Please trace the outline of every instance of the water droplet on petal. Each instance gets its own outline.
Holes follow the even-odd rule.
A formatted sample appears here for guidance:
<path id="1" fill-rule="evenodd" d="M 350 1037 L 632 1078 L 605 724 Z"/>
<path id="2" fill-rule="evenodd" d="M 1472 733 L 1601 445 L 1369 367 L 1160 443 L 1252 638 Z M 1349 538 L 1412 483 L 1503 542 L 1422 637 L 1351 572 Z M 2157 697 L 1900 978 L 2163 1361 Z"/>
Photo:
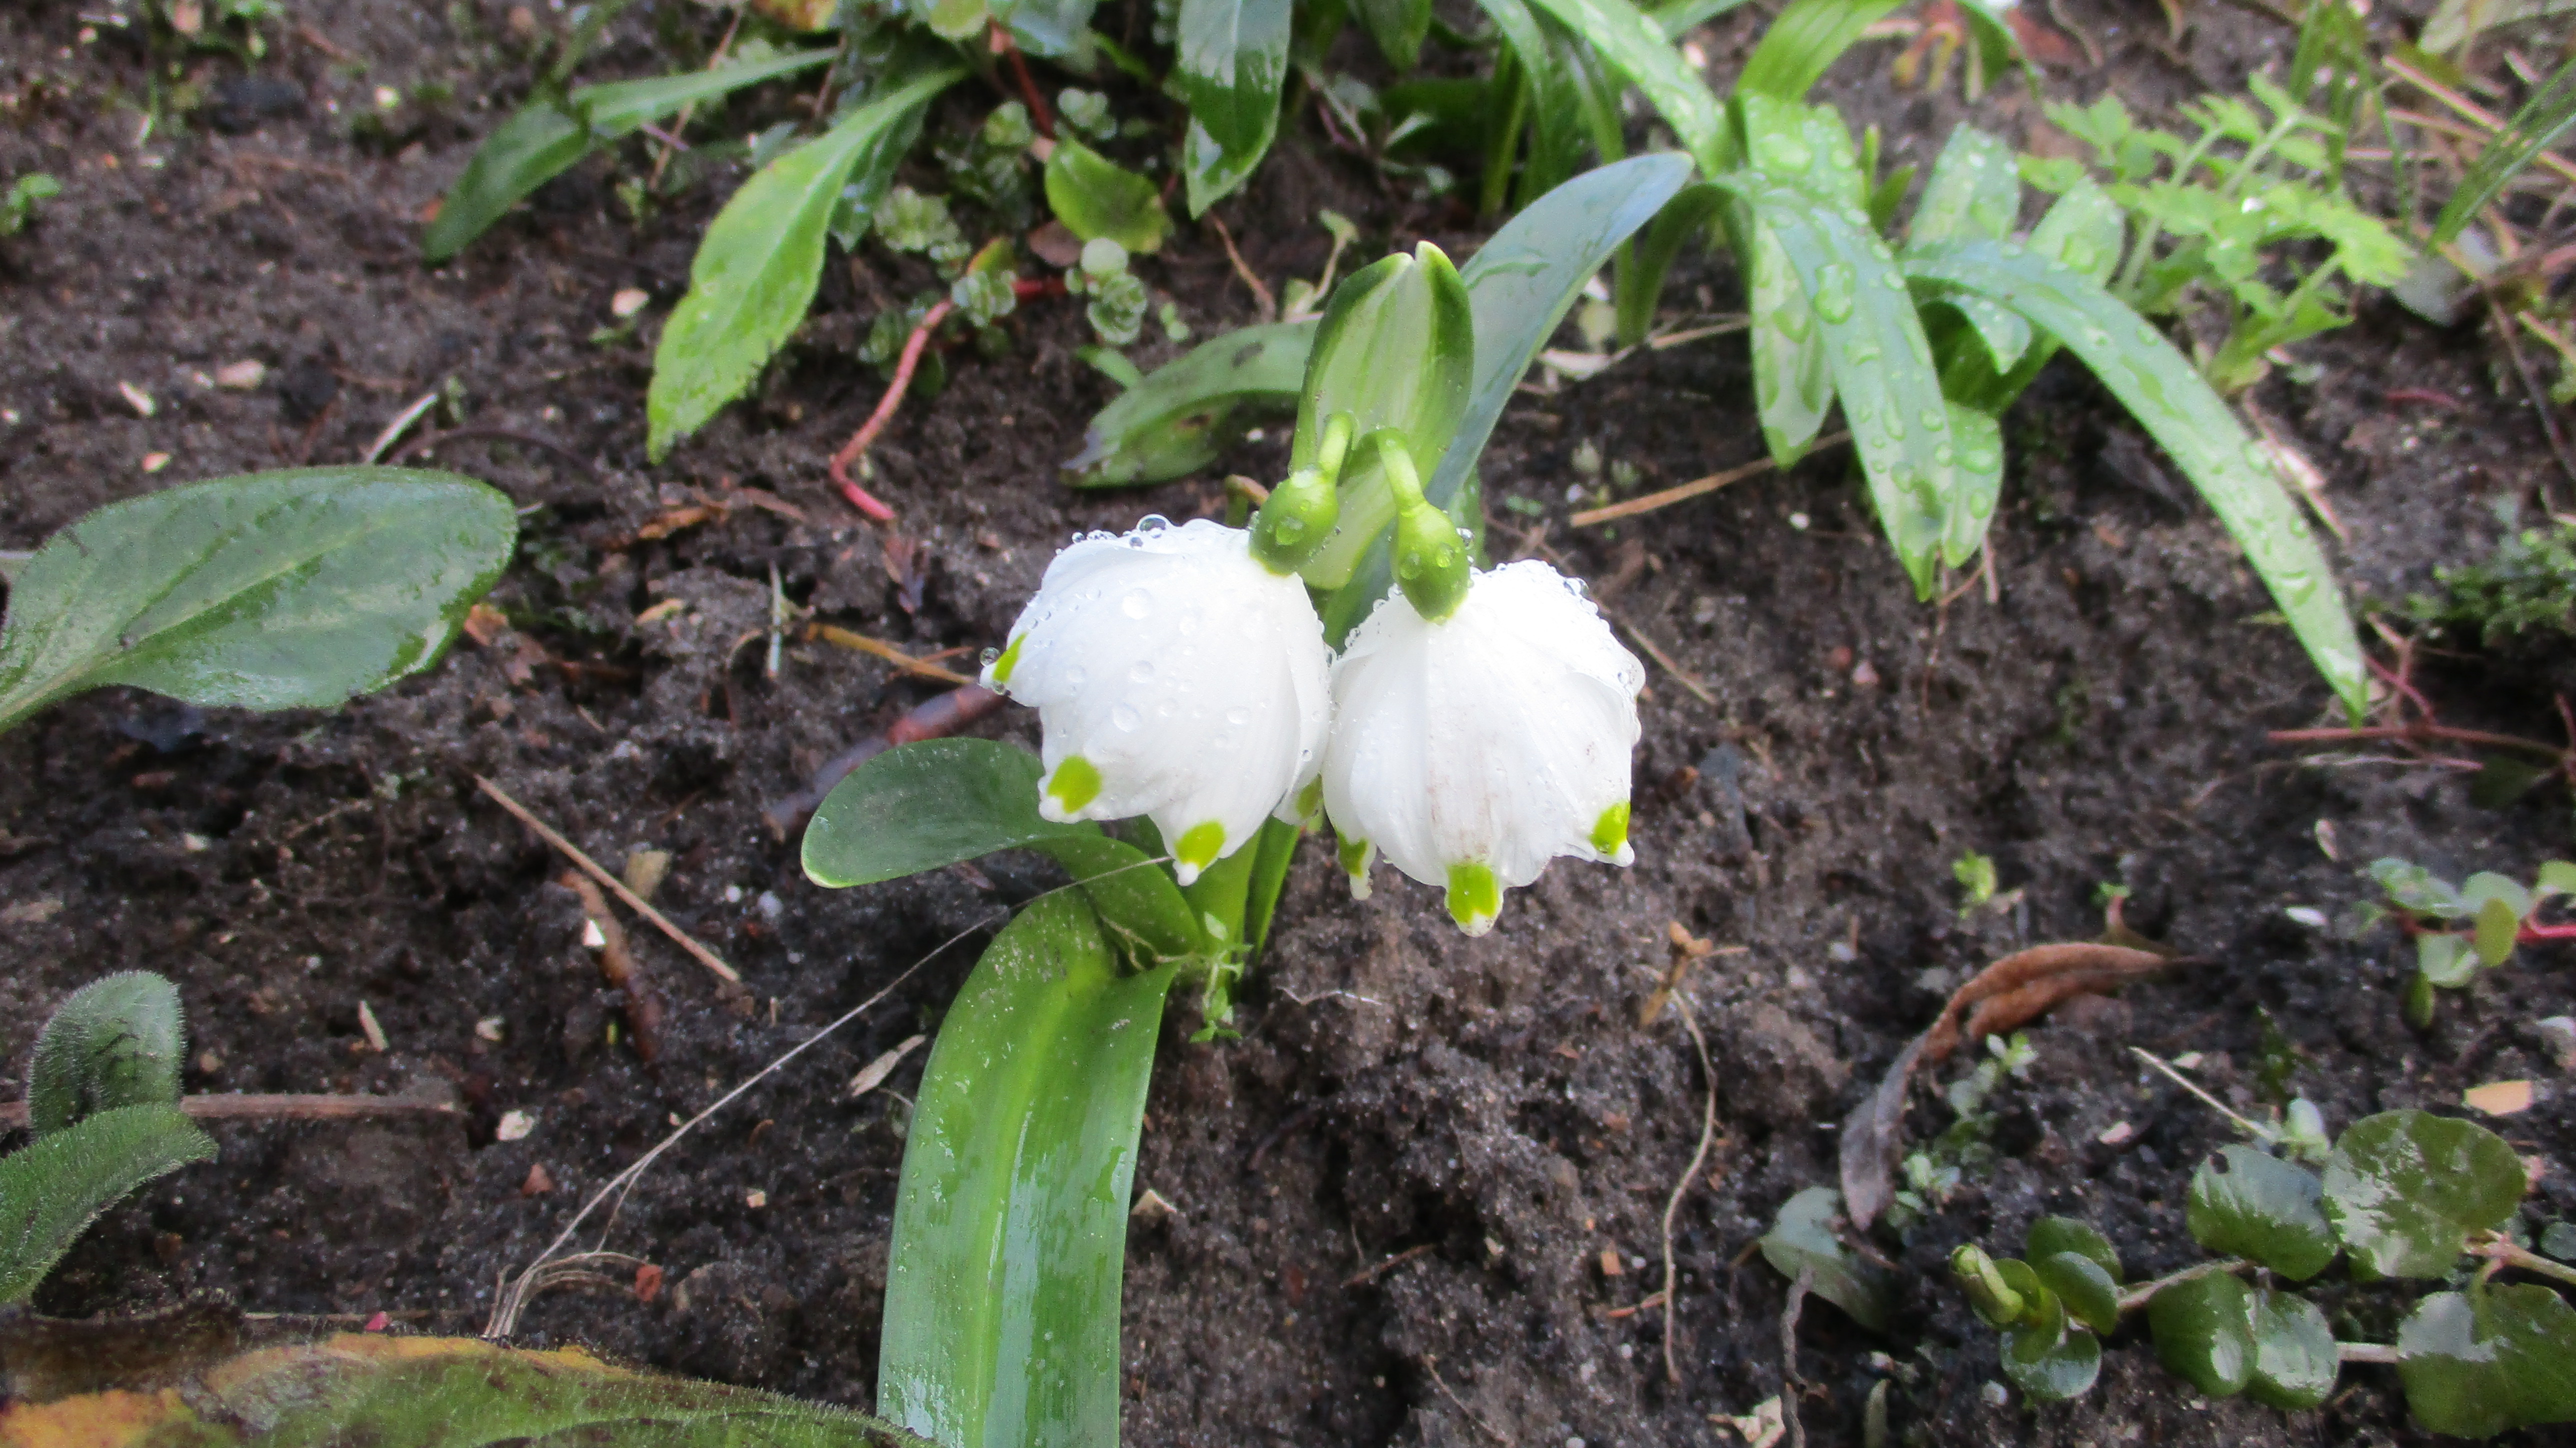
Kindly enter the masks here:
<path id="1" fill-rule="evenodd" d="M 1133 732 L 1141 726 L 1142 718 L 1138 711 L 1130 705 L 1122 703 L 1112 708 L 1111 721 L 1120 731 Z"/>
<path id="2" fill-rule="evenodd" d="M 1150 682 L 1155 677 L 1155 668 L 1151 660 L 1137 660 L 1128 670 L 1127 677 L 1131 682 L 1141 684 Z"/>
<path id="3" fill-rule="evenodd" d="M 1152 594 L 1147 590 L 1139 588 L 1131 590 L 1122 597 L 1120 604 L 1121 610 L 1127 617 L 1140 620 L 1149 616 L 1153 607 Z"/>

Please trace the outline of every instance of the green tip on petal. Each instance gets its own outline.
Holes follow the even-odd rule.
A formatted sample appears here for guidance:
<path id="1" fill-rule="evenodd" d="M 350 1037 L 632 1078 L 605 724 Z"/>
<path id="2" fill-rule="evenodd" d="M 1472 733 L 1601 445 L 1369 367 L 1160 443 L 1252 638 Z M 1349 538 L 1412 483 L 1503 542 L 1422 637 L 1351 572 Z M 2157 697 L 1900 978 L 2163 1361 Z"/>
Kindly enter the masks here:
<path id="1" fill-rule="evenodd" d="M 1500 888 L 1490 867 L 1475 862 L 1464 862 L 1450 866 L 1445 900 L 1453 919 L 1467 935 L 1482 935 L 1490 929 L 1499 912 Z"/>
<path id="2" fill-rule="evenodd" d="M 1006 688 L 1027 635 L 1023 634 L 1019 637 L 1012 639 L 1006 648 L 988 668 L 986 672 L 991 685 L 996 688 Z"/>
<path id="3" fill-rule="evenodd" d="M 1063 760 L 1042 787 L 1042 795 L 1046 801 L 1052 802 L 1064 819 L 1071 820 L 1100 794 L 1102 780 L 1097 768 L 1083 756 L 1073 755 Z"/>
<path id="4" fill-rule="evenodd" d="M 1337 859 L 1348 877 L 1353 899 L 1366 900 L 1371 893 L 1368 873 L 1374 854 L 1374 846 L 1365 838 L 1343 837 L 1337 841 Z"/>
<path id="5" fill-rule="evenodd" d="M 1301 821 L 1312 821 L 1322 807 L 1322 781 L 1319 774 L 1296 797 L 1294 808 Z"/>
<path id="6" fill-rule="evenodd" d="M 1624 800 L 1605 809 L 1596 822 L 1590 836 L 1590 841 L 1594 849 L 1606 858 L 1618 859 L 1626 849 L 1631 811 L 1630 803 Z"/>
<path id="7" fill-rule="evenodd" d="M 1174 856 L 1187 883 L 1218 858 L 1225 845 L 1226 832 L 1221 822 L 1209 820 L 1192 827 L 1181 836 L 1174 849 Z"/>

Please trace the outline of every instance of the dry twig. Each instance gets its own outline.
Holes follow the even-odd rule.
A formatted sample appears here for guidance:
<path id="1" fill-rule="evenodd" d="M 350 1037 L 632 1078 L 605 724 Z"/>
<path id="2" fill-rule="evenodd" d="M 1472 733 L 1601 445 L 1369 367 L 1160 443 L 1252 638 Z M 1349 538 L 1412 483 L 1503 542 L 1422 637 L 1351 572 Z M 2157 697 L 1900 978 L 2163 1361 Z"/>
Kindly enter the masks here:
<path id="1" fill-rule="evenodd" d="M 563 853 L 580 868 L 726 982 L 739 985 L 740 974 L 715 953 L 688 935 L 558 832 L 545 824 L 488 778 L 475 775 L 478 787 L 547 843 Z"/>
<path id="2" fill-rule="evenodd" d="M 1664 1277 L 1662 1290 L 1663 1332 L 1663 1353 L 1668 1383 L 1678 1386 L 1682 1380 L 1677 1365 L 1675 1342 L 1675 1307 L 1677 1296 L 1677 1272 L 1674 1245 L 1674 1225 L 1681 1204 L 1702 1171 L 1716 1141 L 1716 1093 L 1713 1069 L 1703 1034 L 1697 1024 L 1686 995 L 1676 992 L 1670 1000 L 1689 1034 L 1699 1060 L 1706 1091 L 1701 1136 L 1690 1163 L 1667 1200 L 1661 1223 Z"/>
<path id="3" fill-rule="evenodd" d="M 452 1116 L 461 1114 L 456 1106 L 439 1101 L 358 1094 L 209 1094 L 183 1097 L 177 1104 L 192 1120 L 247 1121 L 274 1120 L 347 1120 L 409 1115 Z M 0 1130 L 24 1129 L 28 1124 L 28 1102 L 22 1101 L 0 1102 Z"/>
<path id="4" fill-rule="evenodd" d="M 1589 527 L 1653 511 L 1715 491 L 1774 469 L 1775 463 L 1768 457 L 1620 503 L 1574 513 L 1568 520 L 1573 527 Z M 1849 431 L 1841 431 L 1817 439 L 1813 446 L 1818 449 L 1849 442 Z"/>

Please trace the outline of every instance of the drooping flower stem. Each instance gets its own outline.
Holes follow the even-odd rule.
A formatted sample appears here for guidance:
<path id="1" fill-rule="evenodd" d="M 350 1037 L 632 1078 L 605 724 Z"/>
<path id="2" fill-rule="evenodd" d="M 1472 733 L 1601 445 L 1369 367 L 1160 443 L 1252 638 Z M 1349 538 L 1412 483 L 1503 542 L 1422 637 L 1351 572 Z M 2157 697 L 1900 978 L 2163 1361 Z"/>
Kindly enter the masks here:
<path id="1" fill-rule="evenodd" d="M 1275 575 L 1294 575 L 1329 542 L 1339 518 L 1339 480 L 1356 424 L 1350 412 L 1335 413 L 1324 425 L 1315 462 L 1296 471 L 1273 491 L 1252 522 L 1251 554 Z"/>
<path id="2" fill-rule="evenodd" d="M 1453 519 L 1425 499 L 1407 439 L 1399 429 L 1381 428 L 1371 433 L 1364 443 L 1373 447 L 1398 508 L 1394 549 L 1395 574 L 1400 587 L 1426 622 L 1437 623 L 1450 617 L 1465 599 L 1470 582 L 1471 564 Z"/>

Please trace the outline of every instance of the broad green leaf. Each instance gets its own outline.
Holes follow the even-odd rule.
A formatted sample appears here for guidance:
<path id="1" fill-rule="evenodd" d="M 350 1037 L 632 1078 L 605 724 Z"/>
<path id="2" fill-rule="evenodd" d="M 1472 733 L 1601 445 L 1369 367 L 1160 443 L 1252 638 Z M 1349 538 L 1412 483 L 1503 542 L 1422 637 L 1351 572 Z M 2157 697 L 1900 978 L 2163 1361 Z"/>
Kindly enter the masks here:
<path id="1" fill-rule="evenodd" d="M 176 1103 L 185 1041 L 183 1014 L 176 988 L 165 978 L 144 970 L 107 975 L 75 992 L 45 1021 L 32 1054 L 27 1095 L 30 1128 L 41 1138 L 99 1112 L 127 1106 Z"/>
<path id="2" fill-rule="evenodd" d="M 1214 143 L 1219 173 L 1239 178 L 1268 150 L 1275 129 L 1288 62 L 1292 6 L 1289 0 L 1181 0 L 1177 24 L 1177 49 L 1171 81 L 1189 107 L 1194 126 Z M 1191 206 L 1193 216 L 1206 210 L 1194 185 Z"/>
<path id="3" fill-rule="evenodd" d="M 2254 1400 L 2278 1409 L 2299 1410 L 2317 1407 L 2331 1392 L 2341 1363 L 2335 1338 L 2321 1311 L 2308 1300 L 2288 1292 L 2258 1289 L 2251 1294 L 2251 1328 L 2255 1358 L 2244 1392 Z"/>
<path id="4" fill-rule="evenodd" d="M 1030 847 L 1050 855 L 1072 872 L 1098 916 L 1101 928 L 1131 965 L 1142 970 L 1223 950 L 1229 942 L 1210 930 L 1162 864 L 1138 848 L 1103 835 L 1053 837 L 1033 842 Z"/>
<path id="5" fill-rule="evenodd" d="M 2032 1256 L 2028 1264 L 2037 1278 L 2063 1305 L 2067 1314 L 2095 1331 L 2106 1334 L 2117 1331 L 2120 1314 L 2118 1282 L 2092 1257 L 2069 1250 Z"/>
<path id="6" fill-rule="evenodd" d="M 1952 401 L 1946 406 L 1950 420 L 1958 503 L 1950 510 L 1944 533 L 1944 557 L 1962 559 L 1973 556 L 1982 545 L 1998 503 L 2004 475 L 2004 456 L 1999 417 Z"/>
<path id="7" fill-rule="evenodd" d="M 1770 457 L 1784 469 L 1804 457 L 1830 413 L 1834 392 L 1825 334 L 1818 328 L 1808 295 L 1774 228 L 1756 218 L 1752 225 L 1750 345 L 1757 416 Z"/>
<path id="8" fill-rule="evenodd" d="M 1833 107 L 1783 100 L 1758 94 L 1749 94 L 1738 98 L 1748 166 L 1770 181 L 1797 190 L 1819 206 L 1847 212 L 1865 205 L 1868 184 L 1848 128 Z"/>
<path id="9" fill-rule="evenodd" d="M 658 346 L 647 400 L 650 456 L 658 463 L 676 440 L 693 432 L 748 388 L 759 371 L 803 319 L 818 284 L 832 219 L 851 169 L 877 138 L 966 72 L 952 67 L 922 77 L 848 114 L 825 133 L 769 163 L 738 190 L 708 227 L 691 265 L 691 287 L 666 323 Z"/>
<path id="10" fill-rule="evenodd" d="M 2240 1144 L 2230 1144 L 2199 1165 L 2190 1184 L 2185 1223 L 2193 1238 L 2213 1253 L 2251 1258 L 2293 1281 L 2306 1281 L 2332 1262 L 2339 1248 L 2320 1206 L 2322 1189 L 2317 1176 L 2304 1168 Z"/>
<path id="11" fill-rule="evenodd" d="M 2030 235 L 2030 250 L 2045 260 L 2058 262 L 2098 285 L 2106 282 L 2122 258 L 2125 245 L 2125 218 L 2117 202 L 2089 178 L 2080 179 L 2052 204 Z"/>
<path id="12" fill-rule="evenodd" d="M 1096 0 L 991 0 L 990 13 L 1001 22 L 1020 48 L 1035 56 L 1057 59 L 1076 55 L 1081 49 L 1096 9 Z"/>
<path id="13" fill-rule="evenodd" d="M 215 1145 L 172 1103 L 123 1106 L 99 1112 L 39 1138 L 23 1149 L 0 1160 L 0 1305 L 25 1301 L 60 1257 L 97 1216 L 133 1190 L 188 1163 L 214 1158 Z"/>
<path id="14" fill-rule="evenodd" d="M 2540 1285 L 2488 1285 L 2466 1293 L 2444 1292 L 2424 1297 L 2398 1331 L 2399 1372 L 2414 1417 L 2433 1432 L 2482 1439 L 2518 1427 L 2576 1420 L 2576 1314 L 2554 1290 Z"/>
<path id="15" fill-rule="evenodd" d="M 2498 1229 L 2513 1215 L 2528 1185 L 2520 1156 L 2501 1137 L 2476 1124 L 2415 1110 L 2383 1112 L 2356 1122 L 2338 1138 L 2323 1177 L 2323 1207 L 2361 1277 L 2440 1277 L 2454 1268 L 2469 1232 Z"/>
<path id="16" fill-rule="evenodd" d="M 1792 101 L 1803 98 L 1841 54 L 1860 39 L 1864 30 L 1896 8 L 1898 0 L 1795 0 L 1768 26 L 1737 80 L 1737 93 L 1757 93 Z"/>
<path id="17" fill-rule="evenodd" d="M 579 88 L 566 97 L 543 94 L 533 98 L 484 140 L 445 197 L 422 239 L 424 259 L 435 265 L 453 257 L 519 201 L 605 143 L 699 101 L 822 64 L 832 57 L 831 49 L 793 50 L 768 59 L 660 77 Z"/>
<path id="18" fill-rule="evenodd" d="M 1292 413 L 1296 409 L 1317 322 L 1307 321 L 1251 326 L 1214 338 L 1158 369 L 1093 416 L 1082 453 L 1064 465 L 1075 487 L 1098 487 L 1167 481 L 1205 467 L 1240 435 L 1243 416 Z"/>
<path id="19" fill-rule="evenodd" d="M 2520 917 L 2506 899 L 2490 897 L 2481 904 L 2475 917 L 2474 948 L 2480 960 L 2487 966 L 2500 966 L 2513 956 L 2519 931 Z"/>
<path id="20" fill-rule="evenodd" d="M 2542 893 L 2557 893 L 2562 894 L 2576 892 L 2576 863 L 2560 860 L 2551 860 L 2540 865 L 2537 877 L 2537 886 Z"/>
<path id="21" fill-rule="evenodd" d="M 1740 175 L 1716 178 L 1747 201 L 1760 224 L 1773 230 L 1806 291 L 1880 521 L 1921 597 L 1931 597 L 1953 508 L 1964 508 L 1949 412 L 1911 294 L 1888 249 L 1853 219 L 1860 211 L 1829 210 L 1798 190 Z"/>
<path id="22" fill-rule="evenodd" d="M 1421 46 L 1429 31 L 1432 15 L 1431 0 L 1353 0 L 1353 7 L 1390 65 L 1400 73 L 1412 70 L 1417 65 Z"/>
<path id="23" fill-rule="evenodd" d="M 1146 254 L 1159 250 L 1171 224 L 1152 180 L 1122 168 L 1070 138 L 1058 139 L 1046 163 L 1044 177 L 1046 196 L 1057 219 L 1084 241 L 1106 237 L 1133 254 Z"/>
<path id="24" fill-rule="evenodd" d="M 1185 199 L 1193 218 L 1203 214 L 1212 205 L 1238 190 L 1258 166 L 1271 141 L 1266 135 L 1257 148 L 1239 152 L 1226 150 L 1193 119 L 1186 131 L 1181 145 Z"/>
<path id="25" fill-rule="evenodd" d="M 1084 903 L 1066 895 L 1037 899 L 988 948 L 943 1020 L 912 1116 L 895 1212 L 878 1381 L 880 1412 L 950 1448 L 1013 1448 L 1025 1444 L 1115 1444 L 1120 1427 L 1119 1307 L 1129 1195 L 1147 1086 L 1172 969 L 1123 976 Z"/>
<path id="26" fill-rule="evenodd" d="M 1685 149 L 1707 170 L 1716 170 L 1728 163 L 1724 111 L 1703 77 L 1686 63 L 1656 20 L 1637 9 L 1629 0 L 1534 0 L 1543 9 L 1591 44 L 1638 88 L 1672 128 Z"/>
<path id="27" fill-rule="evenodd" d="M 2227 1397 L 2242 1390 L 2252 1376 L 2256 1353 L 2253 1339 L 2251 1294 L 2243 1282 L 2224 1272 L 2212 1272 L 2163 1287 L 2148 1305 L 2149 1322 L 2160 1362 L 2210 1397 Z"/>
<path id="28" fill-rule="evenodd" d="M 1906 269 L 1919 279 L 1982 294 L 2022 314 L 2076 353 L 2162 446 L 2207 499 L 2267 586 L 2321 674 L 2356 719 L 2366 703 L 2366 678 L 2356 631 L 2328 565 L 2306 523 L 2262 451 L 2189 361 L 2149 324 L 2073 270 L 2051 265 L 2010 244 L 1972 240 L 1910 252 Z"/>
<path id="29" fill-rule="evenodd" d="M 1356 439 L 1386 427 L 1401 431 L 1419 474 L 1436 467 L 1465 413 L 1476 361 L 1470 299 L 1457 272 L 1437 249 L 1424 242 L 1415 255 L 1394 254 L 1354 274 L 1335 289 L 1310 355 L 1290 463 L 1292 471 L 1313 464 L 1327 420 L 1343 413 L 1354 417 Z M 1311 585 L 1328 591 L 1348 583 L 1362 555 L 1396 516 L 1396 502 L 1373 449 L 1353 452 L 1341 475 L 1340 519 L 1332 541 L 1301 571 Z"/>
<path id="30" fill-rule="evenodd" d="M 998 851 L 1072 838 L 1104 838 L 1093 823 L 1053 823 L 1039 816 L 1041 761 L 1017 746 L 970 738 L 911 742 L 883 752 L 852 770 L 826 797 L 808 824 L 800 852 L 807 877 L 827 888 L 843 888 L 895 879 Z"/>
<path id="31" fill-rule="evenodd" d="M 2434 226 L 2428 250 L 2451 243 L 2532 161 L 2576 125 L 2576 59 L 2570 59 L 2524 102 L 2503 130 L 2489 139 L 2445 204 Z"/>
<path id="32" fill-rule="evenodd" d="M 2052 1215 L 2039 1218 L 2029 1229 L 2025 1241 L 2025 1255 L 2032 1261 L 2058 1253 L 2071 1253 L 2093 1261 L 2115 1285 L 2124 1279 L 2116 1249 L 2098 1230 L 2077 1219 Z"/>
<path id="33" fill-rule="evenodd" d="M 1909 245 L 1923 245 L 1966 239 L 2002 240 L 2017 229 L 2021 186 L 2013 153 L 2002 140 L 1964 123 L 1956 127 L 1935 161 L 1909 226 Z"/>
<path id="34" fill-rule="evenodd" d="M 0 733 L 54 701 L 111 683 L 143 688 L 195 704 L 268 710 L 331 707 L 423 668 L 438 657 L 471 606 L 506 567 L 517 535 L 515 509 L 497 490 L 452 474 L 378 467 L 335 467 L 264 473 L 187 485 L 100 508 L 55 534 L 18 572 L 0 633 Z"/>
<path id="35" fill-rule="evenodd" d="M 2078 1397 L 2091 1388 L 2098 1376 L 2101 1352 L 2099 1340 L 2092 1332 L 2066 1324 L 2061 1316 L 2053 1333 L 2045 1327 L 2020 1328 L 2004 1333 L 2000 1362 L 2006 1377 L 2035 1402 L 2059 1402 Z"/>
<path id="36" fill-rule="evenodd" d="M 934 1448 L 925 1439 L 847 1409 L 730 1385 L 666 1377 L 604 1362 L 581 1347 L 525 1352 L 474 1339 L 349 1332 L 295 1343 L 219 1330 L 201 1314 L 175 1323 L 76 1323 L 93 1347 L 77 1381 L 109 1386 L 58 1398 L 14 1400 L 0 1417 L 0 1448 L 50 1448 L 73 1444 L 168 1448 L 286 1448 L 290 1445 L 377 1445 L 381 1448 L 465 1448 L 501 1444 L 535 1448 L 614 1443 L 631 1448 Z M 0 1342 L 14 1361 L 20 1342 Z M 30 1334 L 23 1318 L 10 1335 Z M 36 1318 L 37 1332 L 55 1324 Z"/>
<path id="37" fill-rule="evenodd" d="M 1832 1224 L 1841 1211 L 1841 1195 L 1833 1189 L 1819 1186 L 1800 1190 L 1784 1204 L 1774 1225 L 1758 1242 L 1768 1263 L 1793 1281 L 1803 1269 L 1814 1268 L 1813 1290 L 1869 1329 L 1884 1332 L 1888 1322 L 1891 1288 L 1884 1271 L 1847 1248 L 1835 1234 Z"/>

